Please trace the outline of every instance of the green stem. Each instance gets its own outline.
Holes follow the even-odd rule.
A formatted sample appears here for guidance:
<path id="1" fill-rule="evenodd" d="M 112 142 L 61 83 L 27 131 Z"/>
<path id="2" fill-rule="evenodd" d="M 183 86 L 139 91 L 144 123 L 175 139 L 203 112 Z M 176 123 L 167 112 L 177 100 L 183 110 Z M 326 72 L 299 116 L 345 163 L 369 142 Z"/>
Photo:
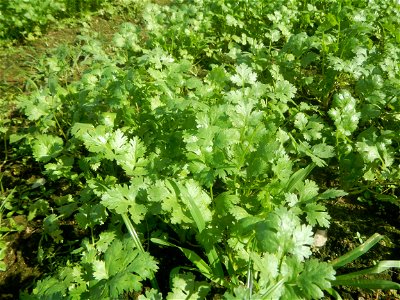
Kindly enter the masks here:
<path id="1" fill-rule="evenodd" d="M 121 215 L 124 222 L 136 246 L 142 253 L 145 253 L 144 247 L 143 246 L 135 229 L 130 219 L 126 213 L 125 213 Z M 158 290 L 159 288 L 157 281 L 154 274 L 152 273 L 150 278 L 151 284 L 153 288 Z"/>
<path id="2" fill-rule="evenodd" d="M 140 240 L 138 235 L 131 221 L 126 213 L 125 213 L 121 215 L 124 222 L 136 246 L 143 254 L 145 251 Z"/>

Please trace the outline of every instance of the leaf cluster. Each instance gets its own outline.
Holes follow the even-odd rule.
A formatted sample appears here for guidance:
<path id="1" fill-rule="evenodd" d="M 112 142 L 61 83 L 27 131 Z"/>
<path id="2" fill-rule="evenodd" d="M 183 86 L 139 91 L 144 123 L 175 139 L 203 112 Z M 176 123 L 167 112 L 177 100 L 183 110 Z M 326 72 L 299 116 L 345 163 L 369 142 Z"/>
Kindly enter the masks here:
<path id="1" fill-rule="evenodd" d="M 331 264 L 312 258 L 313 231 L 314 227 L 329 227 L 330 219 L 324 201 L 352 193 L 361 194 L 367 191 L 398 204 L 399 160 L 399 138 L 396 133 L 399 128 L 399 75 L 395 62 L 399 61 L 397 25 L 399 12 L 388 6 L 389 1 L 350 2 L 254 1 L 182 1 L 165 6 L 148 3 L 143 8 L 143 25 L 124 23 L 114 36 L 112 45 L 105 45 L 89 34 L 80 36 L 79 51 L 70 49 L 69 60 L 49 58 L 44 63 L 47 81 L 38 85 L 37 90 L 18 99 L 18 107 L 27 117 L 32 127 L 13 141 L 31 149 L 31 154 L 51 183 L 69 187 L 63 196 L 51 198 L 52 213 L 45 218 L 45 232 L 57 243 L 63 243 L 63 233 L 58 226 L 58 220 L 70 220 L 83 230 L 90 230 L 91 241 L 79 241 L 82 246 L 74 251 L 82 257 L 39 283 L 32 293 L 38 297 L 78 297 L 116 298 L 134 291 L 141 293 L 141 299 L 156 299 L 161 296 L 153 272 L 157 271 L 156 260 L 165 261 L 161 247 L 170 247 L 183 253 L 187 260 L 176 265 L 171 273 L 171 288 L 167 298 L 203 299 L 214 288 L 224 288 L 226 299 L 314 299 L 321 298 L 335 279 L 335 271 Z M 68 69 L 72 65 L 82 73 L 78 78 L 70 79 Z M 328 183 L 317 175 L 328 170 L 333 174 Z M 143 281 L 151 280 L 152 289 L 142 293 Z M 79 52 L 84 59 L 74 59 L 74 51 Z M 41 198 L 31 207 L 41 207 Z M 123 236 L 127 230 L 132 239 Z"/>

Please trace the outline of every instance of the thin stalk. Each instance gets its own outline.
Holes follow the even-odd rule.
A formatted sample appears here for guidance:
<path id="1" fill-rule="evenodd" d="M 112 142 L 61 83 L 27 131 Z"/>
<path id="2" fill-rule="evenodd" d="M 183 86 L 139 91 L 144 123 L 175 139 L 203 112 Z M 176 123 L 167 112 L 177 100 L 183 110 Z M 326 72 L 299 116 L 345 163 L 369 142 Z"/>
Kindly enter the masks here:
<path id="1" fill-rule="evenodd" d="M 121 215 L 124 222 L 136 246 L 142 253 L 145 253 L 144 247 L 143 246 L 135 229 L 130 219 L 126 213 L 125 213 Z M 159 290 L 158 282 L 157 281 L 152 271 L 150 279 L 152 287 L 155 289 Z"/>
<path id="2" fill-rule="evenodd" d="M 253 280 L 252 267 L 252 259 L 250 258 L 248 265 L 247 276 L 247 280 L 246 285 L 249 295 L 249 299 L 251 299 L 252 295 Z"/>
<path id="3" fill-rule="evenodd" d="M 56 113 L 53 114 L 54 118 L 54 119 L 61 133 L 67 142 L 68 139 L 62 128 L 62 126 L 60 124 L 56 115 Z M 53 95 L 51 99 L 53 100 L 54 103 L 54 97 Z"/>
<path id="4" fill-rule="evenodd" d="M 131 221 L 126 213 L 125 213 L 121 215 L 124 222 L 136 246 L 143 254 L 145 251 L 137 233 Z"/>
<path id="5" fill-rule="evenodd" d="M 330 263 L 335 269 L 343 266 L 353 261 L 359 257 L 367 252 L 382 239 L 383 239 L 383 236 L 377 233 L 373 234 L 369 239 L 359 246 L 345 254 L 337 258 L 330 262 Z"/>

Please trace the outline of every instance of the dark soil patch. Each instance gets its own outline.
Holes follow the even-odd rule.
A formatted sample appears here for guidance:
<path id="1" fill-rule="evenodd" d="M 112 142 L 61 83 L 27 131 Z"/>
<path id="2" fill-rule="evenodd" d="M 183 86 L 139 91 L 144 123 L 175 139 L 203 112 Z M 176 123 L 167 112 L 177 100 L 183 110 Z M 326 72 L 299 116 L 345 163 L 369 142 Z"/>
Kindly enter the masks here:
<path id="1" fill-rule="evenodd" d="M 37 278 L 42 274 L 42 272 L 37 261 L 37 252 L 41 235 L 38 229 L 38 225 L 34 222 L 27 222 L 25 216 L 18 216 L 14 218 L 16 223 L 25 226 L 25 230 L 19 233 L 14 233 L 7 235 L 4 239 L 7 243 L 7 253 L 4 261 L 7 267 L 6 271 L 0 273 L 0 299 L 18 299 L 20 290 L 21 291 L 30 285 Z"/>
<path id="2" fill-rule="evenodd" d="M 328 240 L 325 246 L 318 250 L 315 254 L 315 256 L 326 261 L 330 261 L 348 252 L 358 246 L 372 235 L 378 233 L 386 237 L 382 240 L 365 254 L 353 262 L 337 270 L 337 275 L 349 273 L 374 266 L 378 261 L 385 260 L 400 260 L 400 211 L 399 207 L 392 204 L 379 202 L 371 205 L 362 203 L 348 199 L 341 198 L 336 201 L 328 203 L 328 211 L 332 218 L 330 227 L 328 231 Z M 378 290 L 374 291 L 362 290 L 357 288 L 341 287 L 336 290 L 338 290 L 343 299 L 355 299 L 359 300 L 378 299 L 400 299 L 400 294 L 396 291 L 391 290 L 385 291 Z M 394 269 L 384 273 L 379 274 L 378 278 L 392 281 L 400 283 L 400 269 Z"/>

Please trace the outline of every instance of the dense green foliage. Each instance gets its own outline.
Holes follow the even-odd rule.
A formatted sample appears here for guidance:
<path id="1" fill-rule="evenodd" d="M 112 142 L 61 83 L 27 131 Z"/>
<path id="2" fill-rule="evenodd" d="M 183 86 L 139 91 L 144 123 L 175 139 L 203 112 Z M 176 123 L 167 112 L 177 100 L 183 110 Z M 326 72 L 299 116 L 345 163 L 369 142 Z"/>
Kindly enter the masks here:
<path id="1" fill-rule="evenodd" d="M 160 269 L 171 268 L 171 287 L 164 295 L 169 299 L 203 299 L 217 290 L 227 299 L 317 299 L 330 292 L 335 279 L 335 265 L 312 258 L 313 228 L 330 226 L 330 217 L 324 205 L 325 200 L 350 194 L 367 201 L 389 201 L 399 206 L 400 94 L 400 9 L 394 1 L 329 1 L 181 0 L 165 6 L 148 3 L 142 8 L 140 24 L 124 23 L 110 44 L 105 45 L 88 33 L 80 37 L 79 46 L 58 48 L 43 64 L 44 82 L 28 95 L 20 95 L 17 106 L 28 118 L 29 127 L 17 133 L 3 132 L 13 146 L 18 145 L 20 154 L 34 159 L 40 167 L 42 179 L 35 183 L 44 189 L 57 186 L 63 191 L 29 199 L 29 219 L 43 218 L 44 239 L 71 245 L 68 261 L 40 281 L 26 299 L 113 299 L 138 293 L 140 299 L 162 299 L 156 276 Z M 81 240 L 68 241 L 59 223 L 69 220 L 88 235 Z M 189 260 L 170 265 L 160 248 L 167 247 L 183 253 Z M 81 74 L 78 80 L 71 80 L 78 69 Z"/>
<path id="2" fill-rule="evenodd" d="M 64 18 L 72 18 L 94 12 L 110 15 L 115 13 L 119 10 L 127 10 L 132 6 L 137 7 L 138 0 L 118 0 L 114 1 L 104 0 L 20 0 L 16 1 L 12 0 L 10 1 L 0 1 L 0 40 L 4 40 L 9 41 L 25 39 L 33 39 L 41 35 L 49 25 L 58 21 Z"/>

